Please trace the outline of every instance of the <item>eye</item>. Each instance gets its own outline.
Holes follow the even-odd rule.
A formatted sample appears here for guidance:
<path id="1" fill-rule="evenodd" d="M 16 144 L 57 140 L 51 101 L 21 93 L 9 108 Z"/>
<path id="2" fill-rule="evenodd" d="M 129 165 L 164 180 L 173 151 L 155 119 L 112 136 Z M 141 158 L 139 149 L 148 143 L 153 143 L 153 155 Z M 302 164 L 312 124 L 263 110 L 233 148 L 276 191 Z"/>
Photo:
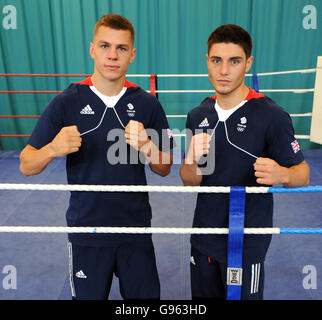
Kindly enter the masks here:
<path id="1" fill-rule="evenodd" d="M 103 44 L 100 46 L 103 50 L 104 49 L 108 48 L 108 45 L 107 44 Z"/>
<path id="2" fill-rule="evenodd" d="M 236 65 L 240 63 L 240 60 L 236 59 L 232 59 L 234 60 L 231 60 L 231 64 L 233 65 Z"/>
<path id="3" fill-rule="evenodd" d="M 219 64 L 221 61 L 221 59 L 219 58 L 213 58 L 211 61 L 215 64 Z"/>
<path id="4" fill-rule="evenodd" d="M 119 49 L 121 52 L 125 52 L 127 49 L 124 47 L 119 47 Z"/>

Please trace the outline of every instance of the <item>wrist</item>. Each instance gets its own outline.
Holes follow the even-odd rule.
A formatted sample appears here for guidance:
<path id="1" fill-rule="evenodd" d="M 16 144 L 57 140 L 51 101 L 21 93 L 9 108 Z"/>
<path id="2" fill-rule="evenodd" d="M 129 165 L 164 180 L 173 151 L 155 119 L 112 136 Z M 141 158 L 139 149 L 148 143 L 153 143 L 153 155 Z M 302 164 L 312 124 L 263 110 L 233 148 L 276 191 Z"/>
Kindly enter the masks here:
<path id="1" fill-rule="evenodd" d="M 283 168 L 283 173 L 282 177 L 281 182 L 283 186 L 287 186 L 289 185 L 291 181 L 289 171 L 291 169 L 287 168 Z"/>
<path id="2" fill-rule="evenodd" d="M 186 165 L 193 166 L 197 165 L 197 162 L 194 156 L 192 148 L 189 148 L 189 149 L 186 155 L 184 162 Z"/>
<path id="3" fill-rule="evenodd" d="M 194 169 L 198 168 L 198 163 L 191 158 L 187 157 L 184 160 L 184 165 L 190 169 Z"/>
<path id="4" fill-rule="evenodd" d="M 143 152 L 146 158 L 149 158 L 151 155 L 152 141 L 150 139 L 146 139 L 148 140 L 141 146 L 140 151 L 141 152 Z"/>
<path id="5" fill-rule="evenodd" d="M 52 143 L 52 142 L 50 143 L 42 149 L 46 149 L 43 151 L 45 151 L 48 158 L 55 158 L 57 157 L 56 150 Z"/>

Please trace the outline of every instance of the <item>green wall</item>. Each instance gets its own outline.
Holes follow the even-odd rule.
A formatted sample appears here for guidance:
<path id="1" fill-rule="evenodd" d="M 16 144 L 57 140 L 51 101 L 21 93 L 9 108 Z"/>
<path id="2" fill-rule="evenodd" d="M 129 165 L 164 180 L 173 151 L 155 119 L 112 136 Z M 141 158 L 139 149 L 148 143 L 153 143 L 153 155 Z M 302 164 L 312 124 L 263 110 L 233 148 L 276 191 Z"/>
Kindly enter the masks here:
<path id="1" fill-rule="evenodd" d="M 106 13 L 118 13 L 127 17 L 133 24 L 136 30 L 135 46 L 137 50 L 136 59 L 129 69 L 128 74 L 207 74 L 205 59 L 207 37 L 218 25 L 226 23 L 235 23 L 247 29 L 253 37 L 253 54 L 255 59 L 250 73 L 256 73 L 315 68 L 317 56 L 322 55 L 322 2 L 318 0 L 305 1 L 301 0 L 103 0 L 0 0 L 0 73 L 92 74 L 93 64 L 89 54 L 89 44 L 92 38 L 92 30 L 98 18 Z M 0 93 L 0 115 L 34 115 L 42 112 L 54 94 L 12 94 Z M 57 77 L 0 77 L 0 90 L 62 90 L 71 82 L 80 80 L 83 78 Z M 259 89 L 267 89 L 314 88 L 315 73 L 259 77 Z M 204 93 L 160 93 L 159 98 L 167 114 L 185 114 L 210 94 Z M 312 112 L 313 92 L 300 94 L 290 93 L 265 93 L 292 114 Z M 172 89 L 187 90 L 191 89 L 210 90 L 211 86 L 207 78 L 158 78 L 158 86 L 160 90 Z M 0 134 L 30 134 L 38 119 L 30 118 L 16 119 L 0 118 Z M 293 117 L 296 135 L 309 135 L 311 117 Z M 27 143 L 27 138 L 1 138 L 1 149 L 10 150 L 20 149 Z M 185 118 L 169 118 L 170 126 L 180 132 L 184 129 Z M 310 143 L 308 139 L 298 139 L 303 149 L 322 148 L 321 145 Z M 4 11 L 9 4 L 16 9 L 16 29 L 10 29 L 14 23 L 10 20 L 12 12 Z M 149 90 L 149 80 L 144 78 L 130 78 L 130 80 Z M 250 76 L 246 84 L 253 86 Z"/>

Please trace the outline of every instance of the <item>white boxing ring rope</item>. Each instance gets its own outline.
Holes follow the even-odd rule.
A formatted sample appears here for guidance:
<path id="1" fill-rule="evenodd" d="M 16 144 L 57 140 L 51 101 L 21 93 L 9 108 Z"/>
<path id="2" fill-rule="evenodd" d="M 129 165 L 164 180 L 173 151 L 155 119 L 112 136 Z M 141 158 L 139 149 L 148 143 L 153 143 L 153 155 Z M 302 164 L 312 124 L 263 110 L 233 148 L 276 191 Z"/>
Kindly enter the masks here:
<path id="1" fill-rule="evenodd" d="M 208 193 L 230 193 L 231 187 L 212 187 L 198 186 L 194 187 L 184 186 L 166 186 L 136 185 L 90 185 L 50 184 L 18 184 L 0 183 L 0 190 L 6 190 L 53 191 L 69 191 L 114 192 L 170 192 L 193 193 L 199 192 Z M 164 234 L 229 234 L 229 228 L 177 228 L 173 227 L 169 228 L 165 227 L 77 227 L 43 226 L 0 226 L 0 232 L 31 233 L 134 233 L 141 234 L 145 233 Z M 244 228 L 244 234 L 322 234 L 322 228 Z M 245 187 L 246 193 L 255 193 L 259 194 L 268 193 L 322 192 L 322 186 L 312 186 L 308 187 L 289 188 L 279 187 Z"/>
<path id="2" fill-rule="evenodd" d="M 319 67 L 315 68 L 284 71 L 256 73 L 256 77 L 257 76 L 263 76 L 280 75 L 300 73 L 302 74 L 311 73 L 315 73 Z M 308 89 L 260 89 L 257 91 L 264 93 L 285 93 L 289 92 L 297 94 L 313 92 L 316 90 L 313 88 Z M 155 93 L 214 93 L 214 90 L 155 90 Z M 180 78 L 187 77 L 208 77 L 208 74 L 157 74 L 158 78 L 172 77 L 172 78 L 176 77 Z M 291 117 L 312 117 L 312 112 L 308 112 L 306 113 L 290 114 Z M 188 116 L 181 114 L 175 114 L 171 115 L 165 115 L 169 118 L 185 118 Z M 295 139 L 310 139 L 310 135 L 295 135 Z M 137 75 L 133 74 L 131 75 L 127 75 L 127 77 L 148 77 L 151 75 L 145 74 Z M 185 134 L 173 134 L 174 137 L 185 137 Z M 247 77 L 251 77 L 255 75 L 251 73 L 248 73 L 244 75 Z M 148 89 L 147 92 L 151 92 Z"/>
<path id="3" fill-rule="evenodd" d="M 310 89 L 259 89 L 259 92 L 288 92 L 299 93 L 314 92 L 314 88 Z M 214 90 L 155 90 L 155 93 L 214 93 Z M 147 92 L 150 92 L 148 89 Z"/>

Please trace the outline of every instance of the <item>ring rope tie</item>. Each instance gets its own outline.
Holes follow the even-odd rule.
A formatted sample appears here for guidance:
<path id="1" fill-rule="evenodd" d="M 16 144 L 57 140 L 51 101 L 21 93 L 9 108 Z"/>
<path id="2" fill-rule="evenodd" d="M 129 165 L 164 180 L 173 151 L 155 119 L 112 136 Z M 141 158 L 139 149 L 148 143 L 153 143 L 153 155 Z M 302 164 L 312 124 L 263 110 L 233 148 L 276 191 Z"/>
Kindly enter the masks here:
<path id="1" fill-rule="evenodd" d="M 231 187 L 229 203 L 229 229 L 227 245 L 227 300 L 240 300 L 241 296 L 243 263 L 243 251 L 244 229 L 245 205 L 246 193 L 245 187 Z"/>
<path id="2" fill-rule="evenodd" d="M 257 74 L 253 74 L 252 77 L 253 85 L 253 89 L 257 92 L 261 91 L 259 90 L 258 79 Z"/>
<path id="3" fill-rule="evenodd" d="M 157 87 L 156 89 L 156 75 L 152 74 L 151 76 L 150 74 L 150 93 L 155 96 L 157 96 L 156 91 Z"/>

